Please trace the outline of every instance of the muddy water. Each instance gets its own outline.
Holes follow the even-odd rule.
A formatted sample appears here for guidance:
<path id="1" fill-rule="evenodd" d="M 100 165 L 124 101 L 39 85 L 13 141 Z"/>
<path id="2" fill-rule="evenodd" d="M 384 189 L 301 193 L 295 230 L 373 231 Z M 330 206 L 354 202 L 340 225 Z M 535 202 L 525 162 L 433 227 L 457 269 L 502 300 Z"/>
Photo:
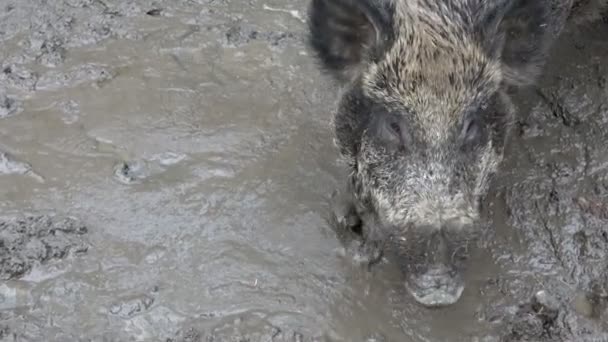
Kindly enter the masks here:
<path id="1" fill-rule="evenodd" d="M 608 109 L 606 84 L 608 47 L 601 36 L 608 28 L 603 22 L 582 31 L 570 29 L 562 40 L 542 86 L 547 102 L 531 90 L 521 96 L 527 115 L 522 117 L 504 172 L 488 204 L 491 227 L 485 247 L 479 250 L 461 303 L 443 310 L 420 309 L 404 292 L 399 274 L 389 259 L 369 272 L 352 262 L 349 246 L 338 239 L 331 225 L 329 197 L 340 186 L 344 171 L 337 159 L 328 124 L 338 91 L 318 73 L 304 44 L 304 1 L 127 1 L 71 0 L 53 2 L 0 0 L 0 206 L 3 232 L 0 259 L 7 267 L 0 285 L 0 340 L 15 341 L 305 341 L 461 341 L 530 338 L 535 339 L 572 338 L 579 328 L 598 338 L 605 329 L 606 273 L 608 198 L 604 187 Z M 552 321 L 525 305 L 542 288 L 560 305 Z M 64 217 L 70 217 L 87 229 L 69 230 Z M 547 211 L 552 220 L 539 220 Z"/>

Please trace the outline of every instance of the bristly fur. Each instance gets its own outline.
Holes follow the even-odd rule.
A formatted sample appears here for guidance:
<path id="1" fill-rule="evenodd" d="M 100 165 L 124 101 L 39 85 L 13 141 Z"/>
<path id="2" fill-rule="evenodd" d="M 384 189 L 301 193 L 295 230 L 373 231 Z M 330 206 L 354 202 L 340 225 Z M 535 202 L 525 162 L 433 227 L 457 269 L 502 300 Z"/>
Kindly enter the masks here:
<path id="1" fill-rule="evenodd" d="M 533 84 L 540 74 L 550 48 L 567 19 L 574 0 L 312 0 L 310 10 L 310 43 L 321 66 L 346 88 L 333 121 L 337 145 L 351 168 L 350 181 L 355 205 L 361 217 L 369 217 L 375 224 L 366 227 L 365 235 L 372 239 L 382 239 L 386 236 L 398 236 L 398 249 L 405 252 L 404 268 L 422 275 L 437 259 L 428 249 L 421 254 L 419 244 L 426 245 L 436 233 L 440 234 L 438 246 L 450 246 L 449 255 L 476 236 L 480 214 L 479 205 L 503 157 L 503 148 L 515 115 L 514 106 L 506 92 L 507 88 Z M 607 0 L 576 0 L 598 4 Z M 452 261 L 445 260 L 449 267 L 456 267 Z"/>
<path id="2" fill-rule="evenodd" d="M 381 58 L 385 48 L 391 45 L 394 38 L 394 31 L 382 29 L 393 26 L 393 5 L 391 1 L 330 0 L 312 0 L 310 8 L 308 25 L 309 31 L 309 43 L 312 47 L 320 63 L 321 68 L 329 72 L 337 79 L 341 81 L 350 81 L 361 71 L 359 68 L 367 62 Z"/>

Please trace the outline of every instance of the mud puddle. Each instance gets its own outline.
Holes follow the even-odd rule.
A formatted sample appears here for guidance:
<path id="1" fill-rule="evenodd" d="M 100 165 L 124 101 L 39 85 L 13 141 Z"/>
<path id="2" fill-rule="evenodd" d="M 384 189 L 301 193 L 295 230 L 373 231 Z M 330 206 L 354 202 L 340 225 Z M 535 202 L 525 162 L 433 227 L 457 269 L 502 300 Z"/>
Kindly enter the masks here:
<path id="1" fill-rule="evenodd" d="M 522 102 L 530 115 L 522 118 L 504 172 L 488 205 L 495 230 L 480 253 L 461 302 L 445 310 L 423 310 L 407 297 L 397 270 L 387 261 L 369 272 L 349 261 L 349 252 L 329 225 L 329 196 L 340 185 L 343 170 L 336 158 L 328 123 L 338 92 L 319 75 L 303 42 L 305 1 L 125 1 L 73 0 L 50 2 L 0 1 L 0 205 L 2 234 L 10 234 L 10 246 L 3 241 L 0 250 L 21 263 L 0 282 L 0 340 L 7 341 L 513 341 L 533 340 L 600 341 L 606 328 L 607 236 L 606 153 L 608 109 L 606 84 L 608 47 L 601 35 L 608 29 L 604 22 L 585 29 L 568 31 L 560 42 L 539 91 L 522 94 Z"/>

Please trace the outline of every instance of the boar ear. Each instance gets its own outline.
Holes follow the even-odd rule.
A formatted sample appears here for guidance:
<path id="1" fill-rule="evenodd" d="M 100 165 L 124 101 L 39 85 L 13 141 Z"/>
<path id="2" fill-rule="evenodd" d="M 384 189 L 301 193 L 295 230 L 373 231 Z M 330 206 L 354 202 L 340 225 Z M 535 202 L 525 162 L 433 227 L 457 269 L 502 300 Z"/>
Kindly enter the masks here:
<path id="1" fill-rule="evenodd" d="M 358 76 L 361 67 L 379 57 L 391 40 L 393 30 L 391 2 L 386 0 L 375 1 L 363 0 L 312 0 L 309 10 L 309 42 L 322 68 L 329 72 L 340 81 L 348 81 Z"/>
<path id="2" fill-rule="evenodd" d="M 550 1 L 540 0 L 494 0 L 481 3 L 479 10 L 484 14 L 477 16 L 477 32 L 481 35 L 482 45 L 491 57 L 502 61 L 504 81 L 508 84 L 518 86 L 528 85 L 534 83 L 541 73 L 543 65 L 554 38 L 551 22 L 552 6 Z"/>

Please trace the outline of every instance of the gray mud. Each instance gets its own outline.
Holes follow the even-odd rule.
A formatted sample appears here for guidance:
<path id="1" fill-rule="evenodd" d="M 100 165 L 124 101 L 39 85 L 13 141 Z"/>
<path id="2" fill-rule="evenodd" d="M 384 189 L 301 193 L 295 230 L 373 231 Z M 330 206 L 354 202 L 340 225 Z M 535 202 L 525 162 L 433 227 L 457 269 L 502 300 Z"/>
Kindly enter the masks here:
<path id="1" fill-rule="evenodd" d="M 502 266 L 501 274 L 491 283 L 508 296 L 496 297 L 495 304 L 506 308 L 501 334 L 504 341 L 608 341 L 608 182 L 608 153 L 605 147 L 608 140 L 608 91 L 606 84 L 608 45 L 603 37 L 608 31 L 605 21 L 593 25 L 567 30 L 554 50 L 554 55 L 539 86 L 519 95 L 523 114 L 519 120 L 507 162 L 511 169 L 500 177 L 492 207 L 496 235 L 489 245 L 495 260 Z"/>
<path id="2" fill-rule="evenodd" d="M 81 236 L 87 233 L 87 227 L 72 218 L 66 218 L 44 215 L 16 217 L 0 220 L 0 280 L 7 280 L 21 276 L 28 272 L 37 264 L 43 264 L 54 259 L 61 259 L 72 253 L 85 253 L 88 247 L 86 243 Z"/>
<path id="3" fill-rule="evenodd" d="M 491 227 L 467 277 L 468 285 L 459 304 L 442 310 L 421 309 L 407 295 L 397 268 L 387 259 L 369 270 L 356 264 L 356 243 L 337 234 L 332 223 L 331 193 L 342 186 L 344 170 L 331 143 L 330 113 L 335 107 L 337 90 L 318 72 L 304 43 L 306 1 L 140 0 L 71 0 L 59 1 L 0 1 L 0 210 L 3 215 L 0 251 L 0 341 L 539 341 L 607 341 L 608 214 L 608 111 L 606 22 L 564 32 L 539 89 L 526 90 L 521 94 L 522 115 L 503 170 L 487 203 Z M 66 216 L 26 215 L 31 212 L 56 212 Z"/>

